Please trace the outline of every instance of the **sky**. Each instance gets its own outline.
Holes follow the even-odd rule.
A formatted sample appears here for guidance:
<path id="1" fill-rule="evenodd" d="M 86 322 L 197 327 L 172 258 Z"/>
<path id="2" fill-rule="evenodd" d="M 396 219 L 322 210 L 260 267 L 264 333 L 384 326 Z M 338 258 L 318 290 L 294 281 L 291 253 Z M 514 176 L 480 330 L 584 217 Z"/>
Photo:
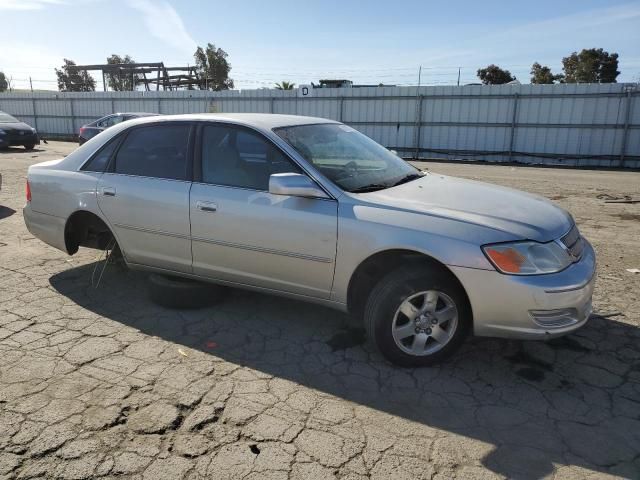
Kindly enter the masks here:
<path id="1" fill-rule="evenodd" d="M 423 69 L 420 80 L 423 85 L 457 84 L 459 67 L 461 84 L 477 82 L 476 69 L 494 63 L 509 70 L 523 83 L 529 83 L 531 64 L 536 61 L 550 66 L 554 72 L 561 72 L 563 57 L 583 48 L 597 47 L 620 54 L 619 82 L 640 82 L 640 1 L 592 0 L 502 0 L 394 0 L 314 0 L 236 0 L 223 2 L 216 0 L 0 0 L 0 70 L 13 80 L 14 88 L 28 88 L 30 76 L 36 89 L 56 89 L 54 69 L 67 57 L 79 64 L 105 63 L 110 54 L 129 55 L 139 62 L 158 62 L 178 66 L 193 64 L 193 53 L 198 45 L 213 43 L 228 53 L 236 88 L 243 89 L 270 87 L 283 80 L 305 85 L 323 78 L 346 78 L 362 84 L 417 85 L 420 65 Z"/>

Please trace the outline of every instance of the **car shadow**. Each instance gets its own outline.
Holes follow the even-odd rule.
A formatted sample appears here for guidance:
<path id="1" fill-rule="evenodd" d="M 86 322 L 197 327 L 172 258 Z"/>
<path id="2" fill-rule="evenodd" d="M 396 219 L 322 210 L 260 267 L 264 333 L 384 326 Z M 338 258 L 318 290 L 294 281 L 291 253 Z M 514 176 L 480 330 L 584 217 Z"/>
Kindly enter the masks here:
<path id="1" fill-rule="evenodd" d="M 533 479 L 545 477 L 561 466 L 574 466 L 601 473 L 617 473 L 632 477 L 640 474 L 637 453 L 640 449 L 640 367 L 639 328 L 595 314 L 584 328 L 570 336 L 545 343 L 472 338 L 447 362 L 432 368 L 404 369 L 389 364 L 366 344 L 363 331 L 353 325 L 348 316 L 326 308 L 286 299 L 228 288 L 222 304 L 201 310 L 168 310 L 154 304 L 148 299 L 146 275 L 109 266 L 98 288 L 89 286 L 95 263 L 58 273 L 50 278 L 52 288 L 89 311 L 152 335 L 279 378 L 283 378 L 389 415 L 387 422 L 397 417 L 489 444 L 492 450 L 481 459 L 485 467 L 509 478 Z"/>
<path id="2" fill-rule="evenodd" d="M 15 210 L 5 206 L 1 205 L 0 206 L 0 220 L 11 216 L 17 212 Z"/>
<path id="3" fill-rule="evenodd" d="M 25 149 L 24 147 L 19 146 L 15 147 L 0 148 L 0 155 L 5 154 L 9 154 L 13 155 L 18 154 L 30 154 L 34 153 L 45 152 L 46 150 L 40 147 L 36 147 L 30 150 Z"/>

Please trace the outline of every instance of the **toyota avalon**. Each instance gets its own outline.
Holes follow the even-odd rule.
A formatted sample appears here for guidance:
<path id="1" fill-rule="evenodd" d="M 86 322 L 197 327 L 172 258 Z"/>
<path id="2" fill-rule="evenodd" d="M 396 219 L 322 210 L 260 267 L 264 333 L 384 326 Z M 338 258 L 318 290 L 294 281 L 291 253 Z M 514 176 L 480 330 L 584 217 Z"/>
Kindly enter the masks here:
<path id="1" fill-rule="evenodd" d="M 353 128 L 329 119 L 263 114 L 194 114 L 140 118 L 116 125 L 93 138 L 65 158 L 33 165 L 28 169 L 25 222 L 32 235 L 71 255 L 81 247 L 105 248 L 117 244 L 128 267 L 158 274 L 246 288 L 326 305 L 350 313 L 361 320 L 371 340 L 388 360 L 403 366 L 423 366 L 442 360 L 459 347 L 467 334 L 522 339 L 547 339 L 572 332 L 586 323 L 590 315 L 596 264 L 594 250 L 580 233 L 571 215 L 545 198 L 494 185 L 421 171 Z"/>

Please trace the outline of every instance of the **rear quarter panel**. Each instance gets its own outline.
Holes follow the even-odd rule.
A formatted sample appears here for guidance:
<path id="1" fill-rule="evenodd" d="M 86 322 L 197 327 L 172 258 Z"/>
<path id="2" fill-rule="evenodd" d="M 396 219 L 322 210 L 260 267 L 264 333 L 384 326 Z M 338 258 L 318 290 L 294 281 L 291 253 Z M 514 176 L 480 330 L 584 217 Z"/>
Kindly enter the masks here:
<path id="1" fill-rule="evenodd" d="M 100 173 L 90 172 L 57 170 L 54 165 L 39 165 L 31 166 L 28 173 L 28 177 L 32 196 L 31 209 L 36 212 L 67 219 L 75 210 L 87 210 L 99 215 L 96 199 L 96 186 Z"/>

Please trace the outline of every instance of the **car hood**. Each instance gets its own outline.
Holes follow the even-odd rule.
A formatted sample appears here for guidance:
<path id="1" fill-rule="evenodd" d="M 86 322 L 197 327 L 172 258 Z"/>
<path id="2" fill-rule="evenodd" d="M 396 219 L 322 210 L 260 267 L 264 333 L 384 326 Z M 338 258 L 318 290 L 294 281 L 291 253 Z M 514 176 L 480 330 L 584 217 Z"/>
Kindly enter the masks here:
<path id="1" fill-rule="evenodd" d="M 496 185 L 430 173 L 418 180 L 383 190 L 357 195 L 362 199 L 387 207 L 463 222 L 499 231 L 514 239 L 527 239 L 544 242 L 559 238 L 571 228 L 573 220 L 570 214 L 543 197 Z"/>
<path id="2" fill-rule="evenodd" d="M 11 122 L 7 123 L 0 123 L 0 128 L 1 130 L 10 131 L 27 131 L 31 132 L 32 128 L 27 124 L 22 122 Z"/>

